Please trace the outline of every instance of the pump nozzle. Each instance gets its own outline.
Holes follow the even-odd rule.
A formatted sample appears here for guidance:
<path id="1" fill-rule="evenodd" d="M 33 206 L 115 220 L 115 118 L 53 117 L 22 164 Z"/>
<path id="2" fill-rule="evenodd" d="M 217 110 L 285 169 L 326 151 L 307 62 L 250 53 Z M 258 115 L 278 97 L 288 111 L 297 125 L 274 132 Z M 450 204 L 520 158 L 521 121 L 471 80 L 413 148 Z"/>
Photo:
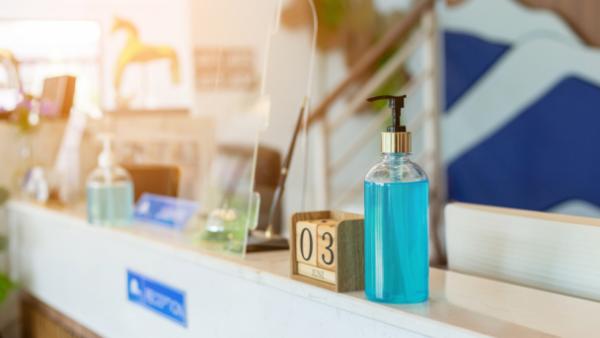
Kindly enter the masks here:
<path id="1" fill-rule="evenodd" d="M 396 96 L 386 95 L 385 95 L 368 98 L 367 101 L 371 102 L 379 100 L 388 100 L 388 105 L 392 112 L 392 124 L 388 127 L 386 132 L 382 132 L 382 142 L 381 144 L 383 153 L 408 153 L 411 149 L 411 139 L 410 132 L 407 131 L 405 126 L 401 124 L 401 115 L 406 95 Z"/>
<path id="2" fill-rule="evenodd" d="M 102 143 L 102 151 L 98 158 L 98 165 L 101 167 L 109 167 L 114 164 L 112 151 L 111 147 L 112 135 L 106 133 L 98 135 L 98 137 Z"/>
<path id="3" fill-rule="evenodd" d="M 390 107 L 392 114 L 392 125 L 387 128 L 387 132 L 402 132 L 406 131 L 406 127 L 401 124 L 401 118 L 402 108 L 404 107 L 404 103 L 406 95 L 397 96 L 387 95 L 382 95 L 373 97 L 367 99 L 367 101 L 372 102 L 380 100 L 388 100 L 388 106 Z"/>

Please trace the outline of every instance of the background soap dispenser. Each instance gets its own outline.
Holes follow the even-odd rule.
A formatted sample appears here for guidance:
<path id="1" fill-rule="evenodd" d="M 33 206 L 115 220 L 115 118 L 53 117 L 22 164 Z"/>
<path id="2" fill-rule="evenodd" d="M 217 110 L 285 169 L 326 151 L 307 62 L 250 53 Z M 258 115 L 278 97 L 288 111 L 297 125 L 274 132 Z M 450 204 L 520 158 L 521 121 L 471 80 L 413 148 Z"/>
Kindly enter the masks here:
<path id="1" fill-rule="evenodd" d="M 367 101 L 388 100 L 392 115 L 392 124 L 381 135 L 382 160 L 371 168 L 365 177 L 364 190 L 365 231 L 364 235 L 365 263 L 365 294 L 369 300 L 388 303 L 416 303 L 428 300 L 429 259 L 428 248 L 428 180 L 424 171 L 409 158 L 411 150 L 411 135 L 401 123 L 401 111 L 404 106 L 405 96 L 384 96 L 372 97 Z"/>
<path id="2" fill-rule="evenodd" d="M 103 149 L 98 158 L 98 166 L 89 176 L 87 182 L 87 211 L 89 223 L 96 225 L 126 225 L 132 222 L 134 197 L 133 186 L 130 176 L 126 170 L 116 165 L 114 159 L 111 148 L 111 140 L 109 135 L 102 135 Z"/>

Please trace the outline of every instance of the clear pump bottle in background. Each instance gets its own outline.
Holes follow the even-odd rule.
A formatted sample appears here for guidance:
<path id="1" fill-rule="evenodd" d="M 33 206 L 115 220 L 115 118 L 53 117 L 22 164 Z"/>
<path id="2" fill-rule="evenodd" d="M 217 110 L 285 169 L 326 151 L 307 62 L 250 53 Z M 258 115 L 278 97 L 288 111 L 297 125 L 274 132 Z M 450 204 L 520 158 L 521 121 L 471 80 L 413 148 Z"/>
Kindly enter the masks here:
<path id="1" fill-rule="evenodd" d="M 369 99 L 369 101 L 387 99 L 393 114 L 392 125 L 382 135 L 382 160 L 371 168 L 365 178 L 364 186 L 365 232 L 365 294 L 369 300 L 388 303 L 416 303 L 428 300 L 429 280 L 428 222 L 428 180 L 424 171 L 410 159 L 411 142 L 410 134 L 400 122 L 400 116 L 405 97 L 382 96 Z"/>
<path id="2" fill-rule="evenodd" d="M 98 159 L 98 166 L 89 176 L 87 182 L 87 206 L 88 222 L 94 225 L 111 226 L 117 226 L 131 224 L 133 217 L 133 186 L 132 181 L 127 171 L 114 163 L 114 158 L 111 149 L 111 140 L 109 135 L 101 135 L 103 145 L 103 149 Z"/>

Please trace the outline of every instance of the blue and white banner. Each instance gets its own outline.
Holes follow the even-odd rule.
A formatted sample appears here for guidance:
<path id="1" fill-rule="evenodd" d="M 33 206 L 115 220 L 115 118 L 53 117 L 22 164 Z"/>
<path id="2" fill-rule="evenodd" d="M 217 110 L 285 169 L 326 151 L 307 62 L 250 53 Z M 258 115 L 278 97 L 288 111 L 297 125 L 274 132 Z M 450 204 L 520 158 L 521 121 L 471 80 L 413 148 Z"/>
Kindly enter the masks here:
<path id="1" fill-rule="evenodd" d="M 586 45 L 560 16 L 550 10 L 533 10 L 516 1 L 502 0 L 466 0 L 458 5 L 445 8 L 440 15 L 444 31 L 445 113 L 442 118 L 442 151 L 447 168 L 449 199 L 467 202 L 544 211 L 554 211 L 600 217 L 600 190 L 592 184 L 600 181 L 600 55 L 600 49 Z"/>

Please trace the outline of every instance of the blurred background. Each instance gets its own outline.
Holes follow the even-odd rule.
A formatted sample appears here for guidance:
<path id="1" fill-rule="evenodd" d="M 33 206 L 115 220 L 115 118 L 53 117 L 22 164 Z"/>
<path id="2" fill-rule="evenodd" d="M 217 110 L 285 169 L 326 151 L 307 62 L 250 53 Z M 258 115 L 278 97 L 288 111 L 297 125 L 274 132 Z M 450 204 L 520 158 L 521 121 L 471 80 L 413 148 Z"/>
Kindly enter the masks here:
<path id="1" fill-rule="evenodd" d="M 408 94 L 405 122 L 413 133 L 415 158 L 430 174 L 434 247 L 443 263 L 442 206 L 450 200 L 570 214 L 600 216 L 600 193 L 593 183 L 598 180 L 600 105 L 600 24 L 596 19 L 600 6 L 596 1 L 520 0 L 411 1 L 407 0 L 314 0 L 318 20 L 317 55 L 311 64 L 312 15 L 309 1 L 181 0 L 72 0 L 56 1 L 26 0 L 0 3 L 0 185 L 17 195 L 23 192 L 25 180 L 39 167 L 49 185 L 48 196 L 69 204 L 81 198 L 86 176 L 94 166 L 100 147 L 97 136 L 110 131 L 118 160 L 130 167 L 178 168 L 175 187 L 152 188 L 208 205 L 210 186 L 218 182 L 224 192 L 237 188 L 261 194 L 261 219 L 265 219 L 304 98 L 310 102 L 306 139 L 301 137 L 290 167 L 285 196 L 278 212 L 281 231 L 286 235 L 286 221 L 295 210 L 338 209 L 362 212 L 362 183 L 365 172 L 379 158 L 379 133 L 389 118 L 384 106 L 365 104 L 364 98 L 376 94 Z"/>

